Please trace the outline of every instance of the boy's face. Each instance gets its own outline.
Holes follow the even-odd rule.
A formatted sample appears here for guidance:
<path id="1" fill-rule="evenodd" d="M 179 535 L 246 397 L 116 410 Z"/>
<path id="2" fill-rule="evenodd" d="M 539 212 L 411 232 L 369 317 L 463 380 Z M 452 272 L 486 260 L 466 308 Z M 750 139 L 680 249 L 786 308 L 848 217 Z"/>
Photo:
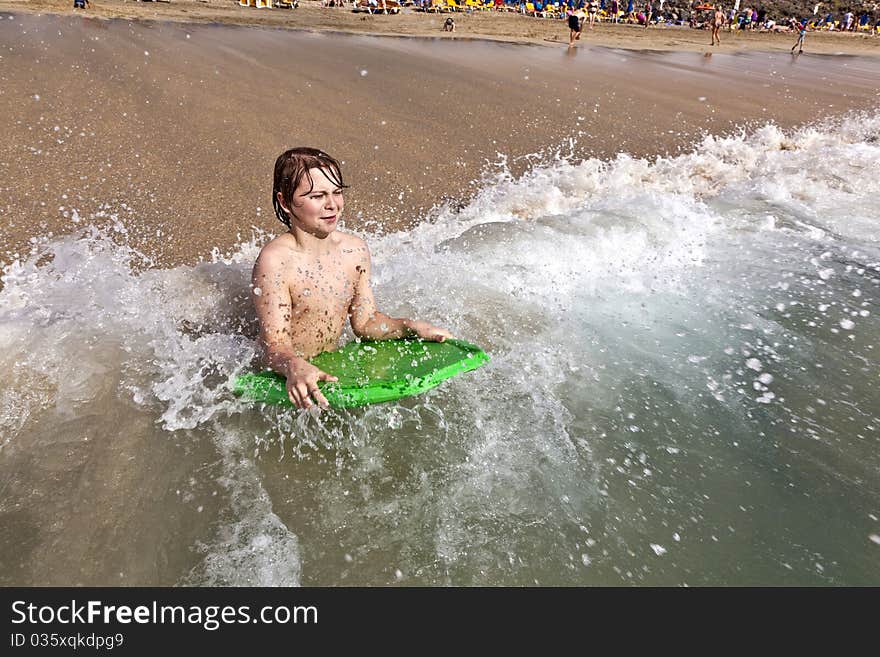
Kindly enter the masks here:
<path id="1" fill-rule="evenodd" d="M 344 206 L 343 192 L 325 173 L 323 169 L 315 167 L 308 171 L 314 186 L 309 184 L 308 178 L 304 176 L 294 193 L 292 206 L 288 209 L 293 218 L 293 223 L 299 228 L 317 237 L 325 237 L 335 230 Z"/>

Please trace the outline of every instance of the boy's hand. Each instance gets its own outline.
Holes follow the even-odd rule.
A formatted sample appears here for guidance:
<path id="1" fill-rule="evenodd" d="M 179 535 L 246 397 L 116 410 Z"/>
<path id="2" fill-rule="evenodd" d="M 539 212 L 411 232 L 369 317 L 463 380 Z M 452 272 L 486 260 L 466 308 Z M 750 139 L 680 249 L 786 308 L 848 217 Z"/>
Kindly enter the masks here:
<path id="1" fill-rule="evenodd" d="M 412 320 L 407 323 L 410 331 L 420 338 L 426 340 L 440 342 L 444 342 L 446 339 L 454 337 L 449 331 L 434 326 L 426 322 L 417 320 Z"/>
<path id="2" fill-rule="evenodd" d="M 286 388 L 290 400 L 298 409 L 306 409 L 312 407 L 312 399 L 324 408 L 329 406 L 328 402 L 317 386 L 317 381 L 326 381 L 335 382 L 339 378 L 328 374 L 301 358 L 293 358 L 288 362 Z"/>

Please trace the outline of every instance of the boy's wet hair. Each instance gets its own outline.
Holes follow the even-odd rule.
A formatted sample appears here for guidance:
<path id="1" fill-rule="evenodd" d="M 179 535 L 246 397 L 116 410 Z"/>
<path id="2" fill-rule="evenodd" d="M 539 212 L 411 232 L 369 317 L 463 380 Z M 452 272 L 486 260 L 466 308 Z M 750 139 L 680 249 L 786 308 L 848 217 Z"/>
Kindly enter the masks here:
<path id="1" fill-rule="evenodd" d="M 278 200 L 278 192 L 289 206 L 293 206 L 293 195 L 304 177 L 308 180 L 309 186 L 308 194 L 315 186 L 309 171 L 313 168 L 320 168 L 332 183 L 340 188 L 347 188 L 343 181 L 340 165 L 333 157 L 318 149 L 307 147 L 298 147 L 287 150 L 277 158 L 274 169 L 274 179 L 272 199 L 275 213 L 279 220 L 289 228 L 291 219 Z"/>

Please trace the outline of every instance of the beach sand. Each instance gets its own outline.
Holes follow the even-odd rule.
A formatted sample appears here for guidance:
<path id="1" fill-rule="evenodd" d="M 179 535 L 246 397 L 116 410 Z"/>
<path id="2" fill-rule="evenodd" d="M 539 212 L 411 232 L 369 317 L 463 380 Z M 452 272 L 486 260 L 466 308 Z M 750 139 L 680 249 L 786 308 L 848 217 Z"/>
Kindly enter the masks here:
<path id="1" fill-rule="evenodd" d="M 1 2 L 0 41 L 3 45 L 0 104 L 7 126 L 0 138 L 0 261 L 9 262 L 26 251 L 33 236 L 64 233 L 117 216 L 127 232 L 125 239 L 164 266 L 194 262 L 249 238 L 252 226 L 272 233 L 282 229 L 271 209 L 272 164 L 284 147 L 313 144 L 342 159 L 348 183 L 347 227 L 392 230 L 430 218 L 433 206 L 464 203 L 504 161 L 514 176 L 558 152 L 571 158 L 608 158 L 624 152 L 643 158 L 689 150 L 704 134 L 724 134 L 771 122 L 787 127 L 877 105 L 880 39 L 849 35 L 810 35 L 804 56 L 790 56 L 791 35 L 725 35 L 721 49 L 706 46 L 707 32 L 676 28 L 636 29 L 630 26 L 600 26 L 585 35 L 577 48 L 546 42 L 544 38 L 568 39 L 562 22 L 493 15 L 459 16 L 455 39 L 440 33 L 441 17 L 410 12 L 399 16 L 370 16 L 308 4 L 297 10 L 258 11 L 229 3 L 177 2 L 173 3 L 95 2 L 91 11 L 74 13 L 58 2 Z M 430 35 L 428 39 L 376 37 L 372 34 Z"/>
<path id="2" fill-rule="evenodd" d="M 323 8 L 318 0 L 302 0 L 297 10 L 241 7 L 237 0 L 175 0 L 171 2 L 141 2 L 133 0 L 95 0 L 84 14 L 101 17 L 266 26 L 317 31 L 333 31 L 377 35 L 411 36 L 456 39 L 476 38 L 518 43 L 543 43 L 545 39 L 568 40 L 568 30 L 564 21 L 536 18 L 508 12 L 453 13 L 457 28 L 454 34 L 444 33 L 441 28 L 447 14 L 425 13 L 404 7 L 399 15 L 373 15 L 351 11 L 351 4 L 344 8 Z M 593 44 L 611 47 L 683 51 L 704 51 L 710 40 L 709 31 L 667 26 L 644 29 L 635 25 L 597 23 L 592 30 L 585 28 L 582 38 Z M 848 34 L 828 32 L 810 32 L 807 41 L 807 50 L 814 53 L 833 54 L 839 53 L 880 55 L 880 39 L 864 34 Z M 787 51 L 796 40 L 793 34 L 750 31 L 728 33 L 723 30 L 721 52 L 750 50 Z M 72 0 L 0 0 L 0 10 L 71 14 Z"/>
<path id="3" fill-rule="evenodd" d="M 343 160 L 348 181 L 347 226 L 391 230 L 432 218 L 431 207 L 464 204 L 504 163 L 515 176 L 559 153 L 572 158 L 656 157 L 691 150 L 704 134 L 723 135 L 773 122 L 789 127 L 878 106 L 879 39 L 809 34 L 804 56 L 790 56 L 791 35 L 722 35 L 724 46 L 710 51 L 704 31 L 599 27 L 575 49 L 543 41 L 547 34 L 566 40 L 564 25 L 517 16 L 461 16 L 455 38 L 439 34 L 441 16 L 362 16 L 309 6 L 293 11 L 260 11 L 229 4 L 101 2 L 75 15 L 63 3 L 0 2 L 0 262 L 11 263 L 38 237 L 102 225 L 164 267 L 196 262 L 248 239 L 252 229 L 280 231 L 271 209 L 272 164 L 282 149 L 295 145 L 317 145 Z M 269 435 L 257 414 L 233 414 L 187 427 L 187 411 L 217 389 L 196 378 L 231 356 L 210 357 L 216 345 L 238 344 L 235 332 L 217 319 L 219 343 L 178 340 L 177 317 L 189 317 L 188 303 L 215 319 L 213 274 L 234 281 L 238 267 L 130 277 L 122 265 L 87 267 L 87 249 L 68 249 L 57 272 L 19 285 L 36 299 L 12 296 L 8 339 L 7 370 L 11 372 L 3 449 L 4 503 L 0 509 L 0 583 L 23 585 L 179 585 L 204 558 L 203 542 L 227 532 L 244 537 L 236 567 L 304 563 L 303 584 L 395 583 L 394 541 L 421 523 L 421 502 L 402 497 L 402 512 L 419 520 L 391 532 L 400 516 L 385 514 L 384 485 L 448 460 L 456 471 L 461 454 L 444 455 L 446 440 L 376 430 L 366 450 L 382 449 L 395 478 L 381 479 L 374 502 L 345 502 L 349 484 L 332 459 L 241 458 L 252 436 Z M 730 427 L 771 427 L 752 442 L 751 463 L 729 446 L 709 408 L 681 406 L 684 420 L 697 413 L 696 427 L 674 432 L 676 441 L 695 441 L 653 475 L 658 487 L 641 489 L 653 499 L 676 499 L 657 513 L 644 514 L 628 473 L 617 478 L 619 505 L 636 524 L 608 524 L 621 555 L 649 535 L 640 520 L 647 515 L 667 527 L 668 509 L 707 518 L 705 535 L 695 526 L 688 546 L 713 545 L 712 522 L 738 524 L 739 550 L 683 552 L 683 571 L 709 572 L 708 583 L 828 583 L 802 575 L 787 581 L 787 560 L 815 572 L 814 518 L 834 517 L 838 523 L 826 536 L 860 531 L 872 502 L 860 485 L 871 466 L 871 450 L 850 410 L 868 384 L 852 385 L 859 345 L 816 350 L 837 357 L 815 376 L 828 385 L 827 441 L 774 442 L 789 426 L 783 421 Z M 550 436 L 511 442 L 500 464 L 532 476 L 530 460 L 562 474 L 537 485 L 561 492 L 594 490 L 582 471 L 546 457 L 571 440 L 568 425 L 553 436 L 559 400 L 518 386 L 524 362 L 515 355 L 499 368 L 502 393 L 486 394 L 488 402 L 505 410 L 503 395 L 530 412 L 501 419 Z M 689 347 L 677 321 L 659 316 L 690 305 L 663 306 L 660 293 L 647 309 L 676 344 L 656 347 L 670 384 L 655 394 L 689 396 L 707 381 L 670 374 L 687 355 L 726 350 L 728 337 L 694 330 Z M 598 389 L 572 427 L 624 416 L 615 398 L 677 425 L 677 407 L 664 397 L 614 390 L 614 377 L 602 374 Z M 627 370 L 642 354 L 643 336 L 607 309 L 618 300 L 592 295 L 599 323 L 622 335 L 622 359 L 612 339 L 593 352 L 606 372 Z M 441 504 L 471 496 L 482 516 L 520 519 L 521 478 L 503 479 L 489 505 L 465 475 L 464 481 L 440 477 L 442 488 L 462 488 L 462 496 L 437 495 Z M 792 299 L 765 291 L 801 266 L 746 252 L 719 255 L 756 262 L 754 292 L 737 303 L 770 308 Z M 537 583 L 483 575 L 478 561 L 425 583 Z M 566 495 L 563 524 L 529 523 L 552 539 L 549 582 L 568 576 L 553 528 L 571 525 Z M 596 461 L 634 457 L 630 434 L 610 434 L 607 445 L 596 439 Z M 821 360 L 793 336 L 802 358 L 780 359 L 781 382 Z M 395 270 L 418 290 L 435 286 L 436 271 Z M 833 582 L 871 584 L 866 557 Z M 254 560 L 249 535 L 279 550 L 285 559 Z M 559 352 L 580 360 L 589 341 L 573 331 Z M 483 272 L 520 262 L 502 257 L 508 243 L 497 243 Z M 96 311 L 76 288 L 104 289 L 111 298 Z M 161 305 L 150 285 L 177 289 L 180 280 L 187 291 Z M 172 370 L 184 379 L 158 400 L 155 388 Z M 517 351 L 529 353 L 514 324 L 500 334 Z M 162 418 L 172 397 L 185 402 L 171 429 Z M 468 519 L 467 501 L 448 515 L 427 505 L 428 517 Z M 791 480 L 778 474 L 795 453 L 804 455 Z M 441 456 L 396 457 L 416 443 Z M 614 281 L 623 305 L 639 302 L 627 287 Z M 719 312 L 701 298 L 692 300 L 695 315 Z M 735 518 L 726 509 L 741 502 L 755 511 Z M 302 539 L 302 557 L 291 558 L 291 535 Z M 660 585 L 679 582 L 652 563 Z M 235 306 L 245 295 L 217 304 L 238 318 Z M 629 555 L 603 565 L 628 571 Z M 417 537 L 416 551 L 452 535 L 441 538 Z M 531 298 L 556 297 L 532 282 Z M 769 533 L 787 543 L 777 559 Z M 623 267 L 652 267 L 652 260 L 631 259 Z M 826 490 L 820 506 L 803 491 Z M 530 314 L 513 303 L 506 311 L 513 318 Z M 662 262 L 663 242 L 645 251 Z M 813 301 L 827 304 L 824 280 Z M 583 240 L 581 254 L 606 242 Z M 376 37 L 393 32 L 434 38 Z M 460 417 L 477 425 L 464 402 Z M 621 583 L 611 573 L 593 583 Z M 65 285 L 64 276 L 75 269 L 80 278 Z M 224 579 L 195 578 L 196 583 L 229 583 Z M 221 557 L 239 554 L 234 540 Z M 868 390 L 861 410 L 875 408 Z M 406 285 L 393 302 L 405 306 Z M 779 517 L 794 518 L 777 532 Z M 846 483 L 829 487 L 829 475 Z"/>

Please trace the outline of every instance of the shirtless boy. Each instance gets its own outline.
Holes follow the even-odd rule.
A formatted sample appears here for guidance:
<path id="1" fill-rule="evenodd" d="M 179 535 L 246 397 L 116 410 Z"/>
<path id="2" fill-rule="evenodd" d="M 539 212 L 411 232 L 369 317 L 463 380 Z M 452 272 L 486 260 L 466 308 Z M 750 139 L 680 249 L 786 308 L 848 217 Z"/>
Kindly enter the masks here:
<path id="1" fill-rule="evenodd" d="M 720 45 L 720 30 L 724 22 L 724 12 L 719 4 L 715 9 L 711 25 L 712 35 L 711 33 L 712 40 L 711 45 Z"/>
<path id="2" fill-rule="evenodd" d="M 424 321 L 390 317 L 377 310 L 370 284 L 370 254 L 366 243 L 358 237 L 338 231 L 337 224 L 344 208 L 343 191 L 345 187 L 338 161 L 321 151 L 311 148 L 295 148 L 285 152 L 275 161 L 273 203 L 276 214 L 289 230 L 262 247 L 253 270 L 253 297 L 260 326 L 260 338 L 269 367 L 285 377 L 288 396 L 296 408 L 310 408 L 314 401 L 325 408 L 328 402 L 317 386 L 318 381 L 336 381 L 334 377 L 318 369 L 307 360 L 322 352 L 335 349 L 348 317 L 355 336 L 373 340 L 414 337 L 441 342 L 453 335 Z"/>

